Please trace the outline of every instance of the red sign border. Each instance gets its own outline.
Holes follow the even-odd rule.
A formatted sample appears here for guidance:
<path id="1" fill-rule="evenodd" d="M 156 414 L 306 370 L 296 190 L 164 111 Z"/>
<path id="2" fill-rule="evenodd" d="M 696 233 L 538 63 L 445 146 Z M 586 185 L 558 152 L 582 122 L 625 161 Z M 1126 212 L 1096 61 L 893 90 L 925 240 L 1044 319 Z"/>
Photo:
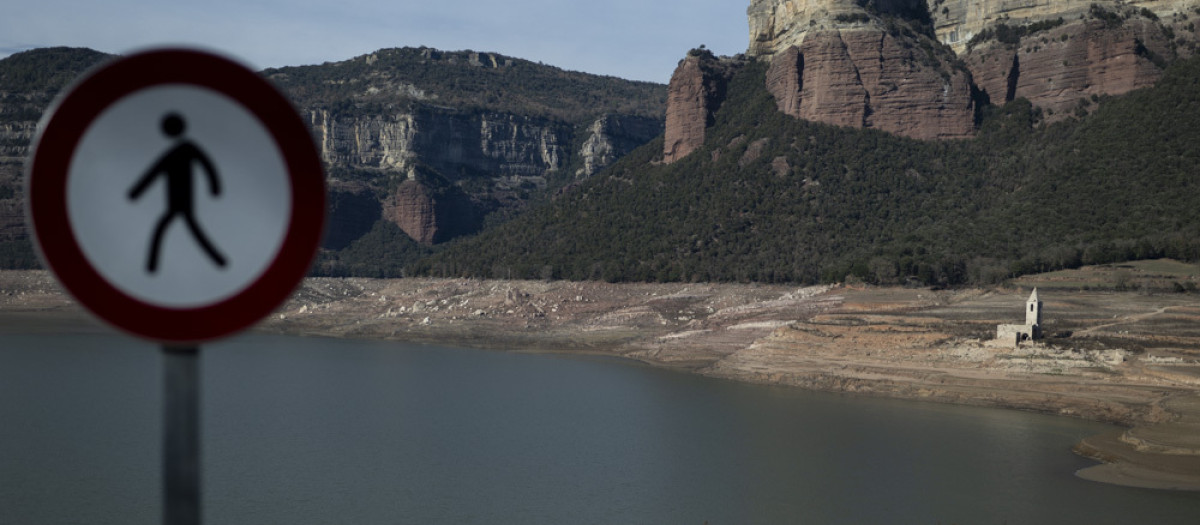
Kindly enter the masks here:
<path id="1" fill-rule="evenodd" d="M 91 313 L 125 332 L 166 343 L 195 343 L 229 336 L 256 323 L 281 304 L 305 276 L 317 252 L 325 221 L 325 183 L 321 161 L 307 127 L 289 101 L 265 79 L 235 61 L 206 52 L 186 49 L 160 49 L 131 55 L 101 66 L 73 85 L 58 99 L 39 128 L 27 177 L 27 211 L 39 254 L 64 287 Z M 105 109 L 127 96 L 144 89 L 165 84 L 184 84 L 214 90 L 238 102 L 270 132 L 281 152 L 291 182 L 292 206 L 288 229 L 276 257 L 256 280 L 228 299 L 197 308 L 170 308 L 147 303 L 132 297 L 109 283 L 87 260 L 69 223 L 67 208 L 67 179 L 72 158 L 84 133 Z"/>

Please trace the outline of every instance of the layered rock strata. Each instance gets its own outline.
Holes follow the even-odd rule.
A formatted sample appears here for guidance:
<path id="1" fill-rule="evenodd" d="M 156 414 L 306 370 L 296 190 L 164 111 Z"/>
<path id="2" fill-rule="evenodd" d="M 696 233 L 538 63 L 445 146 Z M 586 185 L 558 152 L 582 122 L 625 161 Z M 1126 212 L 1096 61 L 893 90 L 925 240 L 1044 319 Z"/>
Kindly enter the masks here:
<path id="1" fill-rule="evenodd" d="M 309 121 L 323 158 L 327 163 L 359 169 L 380 169 L 407 172 L 416 158 L 449 177 L 479 173 L 525 176 L 543 176 L 546 172 L 563 169 L 572 130 L 566 124 L 530 117 L 492 113 L 473 114 L 433 108 L 418 107 L 408 112 L 389 114 L 371 113 L 340 116 L 326 109 L 308 110 Z"/>
<path id="2" fill-rule="evenodd" d="M 799 47 L 810 34 L 819 34 L 830 30 L 867 27 L 881 28 L 880 16 L 907 18 L 928 18 L 928 9 L 924 0 L 752 0 L 747 10 L 750 38 L 748 56 L 770 57 L 791 47 Z"/>
<path id="3" fill-rule="evenodd" d="M 458 186 L 442 184 L 425 176 L 417 176 L 414 171 L 408 180 L 403 181 L 383 204 L 383 216 L 399 226 L 410 237 L 421 244 L 430 245 L 445 241 L 460 235 L 472 233 L 479 228 L 477 206 Z"/>
<path id="4" fill-rule="evenodd" d="M 382 216 L 394 223 L 420 243 L 431 244 L 474 231 L 479 217 L 501 208 L 522 206 L 530 189 L 544 188 L 551 177 L 565 176 L 565 170 L 574 163 L 581 166 L 572 173 L 576 179 L 588 177 L 662 132 L 661 122 L 655 119 L 618 115 L 602 116 L 582 130 L 582 144 L 578 151 L 571 151 L 577 132 L 570 124 L 554 120 L 500 113 L 466 112 L 416 105 L 408 111 L 389 114 L 375 112 L 340 114 L 325 108 L 310 108 L 306 114 L 325 163 L 351 173 L 372 173 L 390 177 L 407 177 L 399 186 L 379 198 L 384 210 Z M 447 193 L 447 185 L 458 187 L 459 191 Z M 423 176 L 411 175 L 419 170 Z"/>
<path id="5" fill-rule="evenodd" d="M 386 205 L 386 214 L 389 220 L 393 221 L 407 234 L 419 243 L 432 244 L 438 235 L 436 205 L 429 188 L 413 180 L 409 180 L 401 184 Z"/>
<path id="6" fill-rule="evenodd" d="M 738 67 L 739 61 L 724 59 L 718 59 L 706 52 L 694 52 L 680 62 L 672 76 L 669 86 L 664 139 L 664 162 L 670 163 L 682 158 L 703 145 L 707 128 L 712 124 L 714 115 L 725 98 L 728 81 Z"/>
<path id="7" fill-rule="evenodd" d="M 979 102 L 1001 104 L 1022 96 L 1044 110 L 1050 121 L 1087 110 L 1100 95 L 1118 95 L 1155 84 L 1169 61 L 1196 52 L 1198 35 L 1193 17 L 1200 17 L 1200 0 L 1085 1 L 1081 0 L 752 0 L 747 11 L 750 31 L 749 56 L 771 62 L 767 83 L 781 111 L 796 117 L 843 126 L 875 128 L 915 138 L 932 139 L 968 137 L 974 133 L 974 107 Z M 684 130 L 699 126 L 699 119 L 674 126 Z"/>
<path id="8" fill-rule="evenodd" d="M 1065 20 L 1075 20 L 1092 9 L 1093 5 L 1115 12 L 1129 10 L 1140 11 L 1144 9 L 1165 20 L 1188 14 L 1196 15 L 1195 10 L 1200 3 L 1195 0 L 1135 0 L 1129 1 L 1061 0 L 930 0 L 928 4 L 938 38 L 959 53 L 963 54 L 972 38 L 989 28 L 1001 23 L 1020 25 L 1061 18 Z"/>
<path id="9" fill-rule="evenodd" d="M 663 122 L 658 120 L 624 115 L 607 115 L 598 119 L 586 128 L 585 133 L 586 137 L 578 153 L 581 159 L 581 165 L 575 172 L 576 179 L 588 178 L 610 164 L 663 132 Z"/>
<path id="10" fill-rule="evenodd" d="M 1018 44 L 990 42 L 974 49 L 965 56 L 965 61 L 974 74 L 975 82 L 991 103 L 1002 104 L 1020 97 L 1045 110 L 1052 120 L 1070 114 L 1071 110 L 1087 108 L 1093 96 L 1122 94 L 1154 84 L 1162 75 L 1161 65 L 1174 56 L 1170 43 L 1158 22 L 1134 16 L 1117 26 L 1098 20 L 1088 20 L 1067 24 L 1023 38 Z"/>
<path id="11" fill-rule="evenodd" d="M 974 130 L 974 113 L 969 74 L 884 31 L 862 28 L 858 30 L 833 30 L 810 33 L 800 47 L 792 46 L 774 55 L 767 76 L 767 88 L 775 97 L 780 110 L 795 117 L 842 126 L 874 128 L 920 139 L 961 138 L 971 136 Z"/>

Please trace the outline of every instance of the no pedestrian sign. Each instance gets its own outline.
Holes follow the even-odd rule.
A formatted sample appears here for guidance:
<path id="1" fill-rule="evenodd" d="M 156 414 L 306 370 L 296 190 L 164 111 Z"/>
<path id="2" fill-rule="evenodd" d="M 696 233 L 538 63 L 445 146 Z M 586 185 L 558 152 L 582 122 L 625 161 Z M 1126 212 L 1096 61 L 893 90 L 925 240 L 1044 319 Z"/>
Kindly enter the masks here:
<path id="1" fill-rule="evenodd" d="M 63 285 L 83 306 L 119 329 L 169 344 L 197 342 L 226 336 L 252 325 L 284 301 L 307 271 L 318 246 L 324 222 L 325 190 L 320 160 L 307 129 L 287 99 L 254 72 L 226 58 L 199 51 L 171 49 L 145 52 L 119 59 L 92 72 L 62 95 L 41 123 L 28 174 L 27 197 L 29 217 L 42 258 Z"/>

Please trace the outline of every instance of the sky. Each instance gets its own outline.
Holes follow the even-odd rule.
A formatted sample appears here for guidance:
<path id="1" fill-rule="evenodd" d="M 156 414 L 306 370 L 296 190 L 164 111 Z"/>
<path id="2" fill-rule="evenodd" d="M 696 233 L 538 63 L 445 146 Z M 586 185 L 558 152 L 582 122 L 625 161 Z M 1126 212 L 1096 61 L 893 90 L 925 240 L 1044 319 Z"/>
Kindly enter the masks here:
<path id="1" fill-rule="evenodd" d="M 383 48 L 428 46 L 444 50 L 490 51 L 577 71 L 664 83 L 687 51 L 702 44 L 721 56 L 745 52 L 749 41 L 746 13 L 750 0 L 508 0 L 504 2 L 477 0 L 208 0 L 185 2 L 173 0 L 15 0 L 15 6 L 7 4 L 0 20 L 0 57 L 31 48 L 55 46 L 87 47 L 109 53 L 124 53 L 161 45 L 191 45 L 223 52 L 258 68 L 306 65 L 345 60 Z"/>

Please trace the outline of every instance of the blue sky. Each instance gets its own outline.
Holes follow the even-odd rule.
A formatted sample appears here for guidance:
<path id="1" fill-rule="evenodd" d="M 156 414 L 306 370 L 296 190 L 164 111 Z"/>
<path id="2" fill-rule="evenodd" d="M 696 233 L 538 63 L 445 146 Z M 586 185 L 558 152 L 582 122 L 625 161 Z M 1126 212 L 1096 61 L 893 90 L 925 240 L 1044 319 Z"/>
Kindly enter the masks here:
<path id="1" fill-rule="evenodd" d="M 744 52 L 749 41 L 745 12 L 750 0 L 510 0 L 503 2 L 476 0 L 204 0 L 188 2 L 156 0 L 15 0 L 0 18 L 0 57 L 29 48 L 64 45 L 120 53 L 152 46 L 173 44 L 198 45 L 226 52 L 260 68 L 339 61 L 382 48 L 424 45 L 446 50 L 491 51 L 578 71 L 666 83 L 677 62 L 689 49 L 704 44 L 718 54 L 729 55 Z"/>

